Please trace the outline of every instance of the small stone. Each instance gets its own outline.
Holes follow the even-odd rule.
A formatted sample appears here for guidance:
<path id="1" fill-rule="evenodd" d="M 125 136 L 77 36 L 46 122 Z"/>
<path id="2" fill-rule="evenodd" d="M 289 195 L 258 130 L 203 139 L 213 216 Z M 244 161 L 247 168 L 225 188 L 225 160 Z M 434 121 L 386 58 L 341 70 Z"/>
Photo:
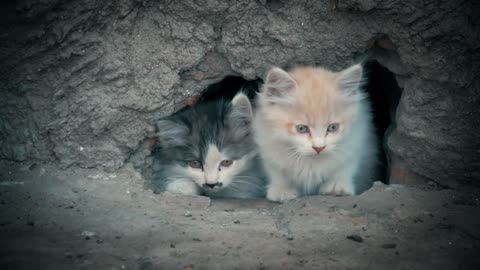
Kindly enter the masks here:
<path id="1" fill-rule="evenodd" d="M 414 223 L 423 223 L 424 222 L 422 218 L 420 217 L 415 217 L 413 220 Z"/>
<path id="2" fill-rule="evenodd" d="M 96 242 L 98 244 L 100 244 L 104 242 L 102 239 L 97 239 Z"/>
<path id="3" fill-rule="evenodd" d="M 357 235 L 348 235 L 346 238 L 353 241 L 361 243 L 362 241 L 363 243 L 363 238 L 361 236 Z"/>
<path id="4" fill-rule="evenodd" d="M 197 242 L 201 242 L 202 240 L 198 238 L 193 238 L 192 240 Z"/>
<path id="5" fill-rule="evenodd" d="M 290 234 L 288 235 L 287 235 L 286 239 L 289 240 L 294 240 L 294 236 Z"/>
<path id="6" fill-rule="evenodd" d="M 353 208 L 356 208 L 357 207 L 357 203 L 356 202 L 353 206 Z"/>
<path id="7" fill-rule="evenodd" d="M 287 252 L 287 255 L 291 255 L 291 251 L 289 249 Z"/>
<path id="8" fill-rule="evenodd" d="M 188 211 L 184 213 L 184 216 L 187 217 L 192 217 L 192 215 L 190 211 Z"/>
<path id="9" fill-rule="evenodd" d="M 235 219 L 234 224 L 240 224 L 240 220 L 236 220 Z"/>
<path id="10" fill-rule="evenodd" d="M 175 245 L 174 244 L 170 244 L 170 248 L 175 248 Z"/>
<path id="11" fill-rule="evenodd" d="M 26 225 L 31 226 L 35 226 L 35 223 L 32 221 L 27 221 Z"/>
<path id="12" fill-rule="evenodd" d="M 396 248 L 396 244 L 394 243 L 385 243 L 387 244 L 382 244 L 381 247 L 385 249 L 392 249 Z"/>

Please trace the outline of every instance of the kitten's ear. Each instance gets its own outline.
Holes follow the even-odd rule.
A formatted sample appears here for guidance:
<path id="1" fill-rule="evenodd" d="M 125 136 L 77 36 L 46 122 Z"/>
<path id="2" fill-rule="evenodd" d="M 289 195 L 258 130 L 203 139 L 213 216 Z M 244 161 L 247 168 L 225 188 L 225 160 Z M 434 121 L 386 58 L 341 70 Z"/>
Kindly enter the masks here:
<path id="1" fill-rule="evenodd" d="M 236 117 L 239 118 L 251 119 L 253 115 L 253 113 L 252 106 L 248 97 L 242 92 L 240 92 L 232 99 L 231 104 L 232 108 L 231 115 Z"/>
<path id="2" fill-rule="evenodd" d="M 250 133 L 250 125 L 253 117 L 253 113 L 252 106 L 248 97 L 244 93 L 240 92 L 232 99 L 230 109 L 227 120 L 227 124 L 230 128 L 230 133 L 231 131 L 234 138 L 242 138 L 246 136 Z"/>
<path id="3" fill-rule="evenodd" d="M 279 68 L 275 67 L 270 70 L 267 74 L 264 86 L 263 87 L 263 95 L 270 103 L 275 104 L 289 103 L 289 94 L 296 88 L 296 83 L 292 77 L 285 71 Z"/>
<path id="4" fill-rule="evenodd" d="M 362 66 L 359 64 L 350 67 L 338 73 L 338 83 L 341 89 L 347 97 L 361 98 L 361 93 L 360 89 L 363 83 L 363 77 L 362 79 L 363 70 Z"/>
<path id="5" fill-rule="evenodd" d="M 157 122 L 157 137 L 160 145 L 169 146 L 173 146 L 182 145 L 187 142 L 187 137 L 189 133 L 189 129 L 184 124 L 178 123 L 174 121 L 166 119 L 162 119 Z"/>

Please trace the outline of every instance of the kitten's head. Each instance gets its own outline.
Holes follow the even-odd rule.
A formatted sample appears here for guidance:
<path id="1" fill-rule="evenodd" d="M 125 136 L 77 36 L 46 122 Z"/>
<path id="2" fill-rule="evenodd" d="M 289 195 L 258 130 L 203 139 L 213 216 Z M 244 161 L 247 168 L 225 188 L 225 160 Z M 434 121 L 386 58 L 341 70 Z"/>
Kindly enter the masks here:
<path id="1" fill-rule="evenodd" d="M 229 102 L 224 100 L 199 104 L 175 114 L 158 122 L 158 137 L 160 151 L 159 155 L 162 160 L 169 168 L 170 180 L 193 181 L 200 187 L 209 192 L 219 191 L 231 185 L 234 189 L 234 182 L 243 182 L 241 173 L 248 169 L 251 160 L 256 154 L 250 126 L 252 115 L 252 108 L 249 99 L 243 93 L 239 93 Z"/>
<path id="2" fill-rule="evenodd" d="M 359 105 L 364 96 L 360 90 L 362 79 L 362 67 L 357 64 L 345 70 L 335 73 L 324 69 L 304 67 L 297 68 L 288 73 L 279 68 L 274 68 L 269 71 L 259 99 L 259 113 L 263 123 L 272 133 L 277 142 L 288 145 L 288 149 L 303 156 L 321 157 L 342 146 L 342 140 L 347 134 L 359 111 Z"/>

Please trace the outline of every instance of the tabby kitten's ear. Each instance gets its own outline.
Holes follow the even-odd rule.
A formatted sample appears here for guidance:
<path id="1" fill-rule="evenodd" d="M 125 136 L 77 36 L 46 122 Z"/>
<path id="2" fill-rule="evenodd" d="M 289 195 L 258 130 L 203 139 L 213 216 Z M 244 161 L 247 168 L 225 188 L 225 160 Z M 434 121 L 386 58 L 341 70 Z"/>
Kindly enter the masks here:
<path id="1" fill-rule="evenodd" d="M 292 99 L 292 95 L 291 94 L 294 90 L 296 86 L 295 80 L 285 71 L 279 68 L 273 67 L 267 74 L 264 86 L 263 87 L 263 97 L 271 104 L 287 104 L 291 103 Z"/>
<path id="2" fill-rule="evenodd" d="M 338 73 L 337 79 L 340 89 L 348 99 L 354 100 L 358 100 L 364 97 L 360 90 L 363 83 L 363 77 L 362 79 L 363 70 L 362 66 L 359 64 L 350 67 Z"/>
<path id="3" fill-rule="evenodd" d="M 160 145 L 167 146 L 175 146 L 182 145 L 188 142 L 187 137 L 189 133 L 189 129 L 183 124 L 175 122 L 171 120 L 166 119 L 162 119 L 157 122 L 157 130 L 158 128 L 157 137 Z"/>
<path id="4" fill-rule="evenodd" d="M 249 134 L 250 130 L 250 125 L 253 117 L 253 113 L 252 106 L 248 97 L 244 93 L 240 92 L 232 99 L 231 104 L 230 110 L 227 119 L 228 123 L 227 124 L 231 129 L 234 134 L 233 135 L 238 138 L 243 137 Z"/>

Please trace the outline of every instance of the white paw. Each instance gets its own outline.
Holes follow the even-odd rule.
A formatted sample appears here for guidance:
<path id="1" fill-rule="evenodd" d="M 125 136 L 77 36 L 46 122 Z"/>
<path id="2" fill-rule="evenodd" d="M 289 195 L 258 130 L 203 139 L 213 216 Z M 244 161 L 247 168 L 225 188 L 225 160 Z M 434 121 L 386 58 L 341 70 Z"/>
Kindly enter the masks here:
<path id="1" fill-rule="evenodd" d="M 172 181 L 167 185 L 166 190 L 168 192 L 176 194 L 191 195 L 199 195 L 199 189 L 197 185 L 195 183 L 187 181 Z"/>
<path id="2" fill-rule="evenodd" d="M 299 196 L 298 191 L 292 188 L 286 188 L 281 186 L 275 185 L 270 185 L 268 188 L 266 196 L 268 200 L 274 201 L 278 201 L 278 202 L 290 200 L 297 198 Z"/>
<path id="3" fill-rule="evenodd" d="M 346 195 L 354 195 L 355 193 L 354 185 L 351 182 L 353 181 L 330 181 L 321 185 L 320 188 L 319 193 L 323 195 L 345 196 Z"/>

